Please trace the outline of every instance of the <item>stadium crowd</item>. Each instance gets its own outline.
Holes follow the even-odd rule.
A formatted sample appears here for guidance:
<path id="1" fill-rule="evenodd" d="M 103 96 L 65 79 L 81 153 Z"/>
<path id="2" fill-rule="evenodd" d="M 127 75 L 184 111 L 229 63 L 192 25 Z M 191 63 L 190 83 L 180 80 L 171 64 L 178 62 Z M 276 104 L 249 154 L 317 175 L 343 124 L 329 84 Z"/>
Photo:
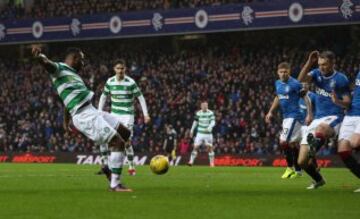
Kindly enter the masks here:
<path id="1" fill-rule="evenodd" d="M 133 11 L 146 10 L 162 10 L 176 8 L 192 8 L 206 6 L 212 6 L 235 3 L 248 3 L 255 0 L 180 0 L 113 0 L 66 0 L 62 1 L 52 0 L 34 0 L 31 9 L 26 10 L 23 1 L 12 1 L 10 0 L 0 12 L 0 20 L 19 18 L 43 18 L 65 16 L 74 16 L 89 15 L 101 13 L 112 13 Z M 267 1 L 265 0 L 256 0 L 259 1 Z"/>
<path id="2" fill-rule="evenodd" d="M 136 43 L 119 45 L 105 42 L 89 47 L 85 51 L 88 61 L 81 74 L 85 82 L 95 93 L 94 104 L 97 105 L 106 79 L 112 75 L 111 61 L 118 57 L 124 58 L 127 62 L 129 75 L 137 81 L 146 99 L 152 121 L 148 126 L 144 124 L 139 104 L 137 104 L 137 113 L 133 141 L 135 151 L 140 152 L 152 151 L 157 152 L 162 150 L 166 124 L 172 124 L 177 132 L 179 153 L 186 153 L 190 151 L 192 142 L 189 133 L 195 112 L 199 109 L 200 101 L 206 99 L 216 115 L 216 124 L 214 131 L 216 153 L 261 154 L 274 154 L 279 152 L 277 137 L 280 130 L 280 115 L 272 125 L 265 125 L 264 117 L 274 96 L 274 86 L 276 66 L 280 62 L 286 60 L 292 62 L 294 74 L 298 73 L 307 50 L 303 48 L 292 48 L 278 47 L 271 49 L 252 49 L 234 45 L 230 42 L 228 46 L 205 46 L 201 49 L 197 48 L 178 51 L 164 51 L 148 48 L 137 48 Z M 62 124 L 63 120 L 63 107 L 56 93 L 53 89 L 47 73 L 37 65 L 23 61 L 15 62 L 6 58 L 0 60 L 0 79 L 1 83 L 0 96 L 0 151 L 82 151 L 91 152 L 99 150 L 91 142 L 81 136 L 64 136 Z M 343 70 L 351 79 L 359 69 L 355 55 L 347 55 L 338 59 L 338 69 Z M 59 55 L 63 49 L 62 45 L 52 47 L 50 56 L 56 60 L 61 60 Z M 322 155 L 332 153 L 333 148 L 321 150 Z M 109 111 L 110 104 L 106 104 Z"/>

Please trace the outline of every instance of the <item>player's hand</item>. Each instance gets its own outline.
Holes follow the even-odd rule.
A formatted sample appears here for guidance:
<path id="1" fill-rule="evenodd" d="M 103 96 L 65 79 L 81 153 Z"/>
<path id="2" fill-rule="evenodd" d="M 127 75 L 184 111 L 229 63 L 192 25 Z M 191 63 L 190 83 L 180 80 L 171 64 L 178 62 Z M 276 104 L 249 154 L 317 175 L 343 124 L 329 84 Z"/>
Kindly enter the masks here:
<path id="1" fill-rule="evenodd" d="M 151 121 L 151 120 L 150 116 L 144 116 L 144 123 L 147 124 Z"/>
<path id="2" fill-rule="evenodd" d="M 39 57 L 39 56 L 41 53 L 41 47 L 37 45 L 32 45 L 32 55 L 35 57 Z"/>
<path id="3" fill-rule="evenodd" d="M 310 52 L 308 59 L 308 63 L 312 65 L 317 63 L 319 55 L 319 51 L 315 50 L 315 51 Z"/>
<path id="4" fill-rule="evenodd" d="M 313 119 L 313 115 L 310 115 L 308 114 L 305 119 L 305 123 L 308 127 L 310 125 Z"/>
<path id="5" fill-rule="evenodd" d="M 270 111 L 265 117 L 265 122 L 269 124 L 271 123 L 271 118 L 272 120 L 273 115 Z"/>
<path id="6" fill-rule="evenodd" d="M 339 99 L 338 98 L 335 91 L 333 90 L 331 94 L 331 98 L 333 103 L 337 104 Z"/>

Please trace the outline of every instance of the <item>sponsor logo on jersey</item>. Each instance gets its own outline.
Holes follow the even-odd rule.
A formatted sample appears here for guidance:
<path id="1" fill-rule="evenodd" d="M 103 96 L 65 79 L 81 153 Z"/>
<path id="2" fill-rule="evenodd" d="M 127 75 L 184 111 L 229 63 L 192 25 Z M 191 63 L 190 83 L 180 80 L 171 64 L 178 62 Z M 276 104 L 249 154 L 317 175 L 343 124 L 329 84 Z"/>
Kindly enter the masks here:
<path id="1" fill-rule="evenodd" d="M 327 97 L 331 97 L 331 94 L 323 89 L 319 88 L 317 88 L 316 91 L 317 94 L 320 95 Z"/>
<path id="2" fill-rule="evenodd" d="M 278 97 L 280 99 L 289 99 L 289 95 L 287 95 L 279 94 Z"/>

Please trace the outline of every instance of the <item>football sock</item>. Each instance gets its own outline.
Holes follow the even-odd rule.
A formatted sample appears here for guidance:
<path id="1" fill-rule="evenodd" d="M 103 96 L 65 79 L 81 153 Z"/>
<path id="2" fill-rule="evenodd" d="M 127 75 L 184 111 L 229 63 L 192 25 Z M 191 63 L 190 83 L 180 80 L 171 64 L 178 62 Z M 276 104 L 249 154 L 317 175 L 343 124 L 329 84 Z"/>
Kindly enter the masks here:
<path id="1" fill-rule="evenodd" d="M 198 152 L 195 150 L 193 150 L 191 154 L 191 155 L 189 163 L 192 164 L 193 164 Z"/>
<path id="2" fill-rule="evenodd" d="M 339 154 L 342 160 L 346 166 L 353 174 L 359 178 L 360 178 L 360 163 L 353 157 L 352 152 L 353 151 L 342 151 L 344 152 L 339 152 Z"/>
<path id="3" fill-rule="evenodd" d="M 134 161 L 134 151 L 132 145 L 128 145 L 130 146 L 127 149 L 126 147 L 126 152 L 127 158 L 129 165 L 129 169 L 135 169 L 134 163 L 133 159 Z"/>
<path id="4" fill-rule="evenodd" d="M 215 154 L 213 151 L 208 153 L 210 165 L 214 165 L 214 158 Z"/>
<path id="5" fill-rule="evenodd" d="M 287 162 L 287 166 L 291 168 L 292 167 L 293 167 L 294 162 L 294 158 L 292 149 L 288 147 L 284 149 L 285 157 Z"/>
<path id="6" fill-rule="evenodd" d="M 313 178 L 316 182 L 319 182 L 324 179 L 322 178 L 321 174 L 317 171 L 316 166 L 311 163 L 312 164 L 307 165 L 304 169 L 307 174 Z"/>
<path id="7" fill-rule="evenodd" d="M 108 146 L 107 144 L 104 144 L 100 145 L 100 152 L 101 158 L 101 162 L 103 166 L 107 166 L 108 164 L 108 154 L 109 156 Z"/>
<path id="8" fill-rule="evenodd" d="M 292 148 L 293 156 L 293 162 L 294 168 L 296 172 L 300 172 L 301 171 L 301 167 L 299 166 L 297 162 L 299 154 L 299 149 L 297 147 L 293 147 L 295 148 Z"/>
<path id="9" fill-rule="evenodd" d="M 111 152 L 109 160 L 109 166 L 111 170 L 111 178 L 110 187 L 113 188 L 120 184 L 121 183 L 120 179 L 122 168 L 123 163 L 125 156 L 123 152 Z"/>

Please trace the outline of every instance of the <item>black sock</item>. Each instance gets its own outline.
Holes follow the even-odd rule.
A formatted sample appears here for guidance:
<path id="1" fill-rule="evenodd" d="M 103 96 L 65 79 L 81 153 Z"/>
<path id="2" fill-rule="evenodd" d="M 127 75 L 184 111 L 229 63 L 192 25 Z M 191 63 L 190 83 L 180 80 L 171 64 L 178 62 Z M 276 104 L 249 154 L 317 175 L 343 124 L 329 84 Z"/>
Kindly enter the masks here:
<path id="1" fill-rule="evenodd" d="M 307 174 L 313 178 L 316 182 L 319 182 L 324 179 L 322 177 L 320 174 L 317 170 L 314 164 L 310 163 L 312 164 L 307 165 L 304 169 Z"/>
<path id="2" fill-rule="evenodd" d="M 296 147 L 294 147 L 292 151 L 293 153 L 293 163 L 295 170 L 295 171 L 299 172 L 301 171 L 301 167 L 299 166 L 297 162 L 299 153 L 299 149 Z"/>
<path id="3" fill-rule="evenodd" d="M 292 167 L 294 163 L 294 159 L 292 151 L 292 149 L 288 147 L 285 150 L 284 148 L 285 157 L 287 162 L 287 166 L 290 167 Z"/>
<path id="4" fill-rule="evenodd" d="M 360 164 L 352 155 L 351 151 L 345 151 L 343 152 L 339 152 L 339 154 L 341 158 L 346 166 L 353 174 L 359 178 L 360 178 Z"/>

